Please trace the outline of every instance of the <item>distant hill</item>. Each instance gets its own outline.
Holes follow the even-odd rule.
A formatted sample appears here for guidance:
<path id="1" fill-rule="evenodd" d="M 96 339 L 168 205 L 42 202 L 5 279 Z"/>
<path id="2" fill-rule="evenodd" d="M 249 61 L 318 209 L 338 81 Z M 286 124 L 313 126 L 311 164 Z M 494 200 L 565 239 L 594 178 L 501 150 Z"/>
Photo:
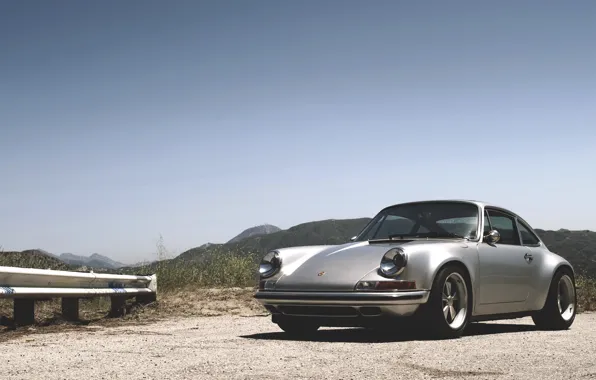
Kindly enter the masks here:
<path id="1" fill-rule="evenodd" d="M 553 230 L 549 230 L 535 229 L 536 232 L 547 247 L 552 251 L 564 257 L 571 262 L 577 271 L 584 272 L 596 276 L 596 232 L 587 230 L 580 230 L 573 231 L 565 229 Z"/>
<path id="2" fill-rule="evenodd" d="M 126 266 L 125 264 L 113 260 L 108 257 L 95 253 L 89 256 L 76 255 L 71 253 L 63 253 L 58 257 L 63 261 L 68 264 L 78 266 L 85 266 L 94 268 L 117 269 Z"/>
<path id="3" fill-rule="evenodd" d="M 76 270 L 75 266 L 68 265 L 53 255 L 41 250 L 27 250 L 19 252 L 0 252 L 0 266 L 9 266 L 25 268 L 49 269 L 62 270 Z"/>
<path id="4" fill-rule="evenodd" d="M 224 244 L 214 244 L 194 248 L 182 253 L 172 260 L 177 261 L 201 261 L 211 257 L 220 252 L 235 252 L 245 254 L 261 254 L 273 249 L 300 245 L 337 244 L 348 242 L 350 238 L 362 230 L 371 218 L 360 218 L 358 219 L 333 219 L 310 222 L 297 225 L 286 230 L 281 230 L 263 235 L 254 236 Z"/>
<path id="5" fill-rule="evenodd" d="M 232 244 L 248 238 L 259 236 L 267 235 L 273 233 L 281 231 L 279 227 L 273 225 L 267 224 L 253 227 L 247 229 L 227 242 L 226 244 Z"/>
<path id="6" fill-rule="evenodd" d="M 115 261 L 105 256 L 95 253 L 88 257 L 66 253 L 60 255 L 56 255 L 40 249 L 33 249 L 18 252 L 16 251 L 4 252 L 0 251 L 0 265 L 7 266 L 47 269 L 70 270 L 84 270 L 93 269 L 97 271 L 115 270 L 125 266 L 125 264 Z"/>
<path id="7" fill-rule="evenodd" d="M 332 219 L 303 223 L 287 229 L 263 234 L 251 235 L 250 229 L 246 230 L 248 237 L 238 240 L 239 235 L 226 244 L 215 244 L 209 243 L 190 249 L 172 259 L 162 261 L 168 263 L 201 262 L 215 258 L 220 254 L 229 253 L 254 256 L 256 260 L 268 251 L 277 248 L 308 245 L 332 244 L 340 244 L 348 242 L 350 238 L 360 232 L 371 218 L 359 218 L 355 219 Z M 82 268 L 105 268 L 109 270 L 125 270 L 131 273 L 141 269 L 148 273 L 155 269 L 156 262 L 144 265 L 126 266 L 101 255 L 95 254 L 88 257 L 64 254 L 59 258 L 42 250 L 29 250 L 21 252 L 0 252 L 0 265 L 41 268 L 64 269 L 76 270 Z M 578 272 L 596 276 L 596 232 L 587 230 L 573 231 L 565 229 L 553 230 L 536 229 L 537 233 L 551 251 L 555 252 L 569 260 Z M 68 264 L 61 260 L 68 260 Z"/>
<path id="8" fill-rule="evenodd" d="M 201 261 L 208 260 L 224 253 L 233 252 L 243 255 L 252 255 L 259 257 L 271 249 L 295 246 L 326 244 L 339 244 L 348 242 L 350 238 L 360 232 L 370 218 L 326 220 L 305 223 L 283 230 L 265 235 L 250 237 L 237 242 L 222 244 L 215 244 L 194 248 L 184 252 L 172 260 L 173 262 L 186 261 Z M 564 229 L 554 230 L 535 229 L 537 233 L 550 250 L 569 260 L 578 272 L 596 276 L 596 232 L 584 230 L 578 231 L 572 231 Z"/>

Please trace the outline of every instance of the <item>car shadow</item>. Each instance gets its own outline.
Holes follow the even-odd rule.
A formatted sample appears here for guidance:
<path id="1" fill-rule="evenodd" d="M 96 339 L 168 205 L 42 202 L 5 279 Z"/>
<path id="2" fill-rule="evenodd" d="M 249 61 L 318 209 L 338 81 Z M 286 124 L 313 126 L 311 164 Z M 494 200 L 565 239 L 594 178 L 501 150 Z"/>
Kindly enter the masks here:
<path id="1" fill-rule="evenodd" d="M 244 339 L 267 340 L 300 341 L 327 342 L 350 343 L 378 343 L 395 342 L 416 341 L 437 340 L 428 336 L 423 332 L 418 332 L 410 330 L 406 331 L 388 331 L 360 328 L 332 328 L 319 330 L 313 334 L 298 337 L 289 335 L 283 331 L 245 335 L 239 336 Z M 532 331 L 537 331 L 536 327 L 532 325 L 512 324 L 484 323 L 473 323 L 468 326 L 463 335 L 462 338 L 486 335 L 516 333 Z"/>

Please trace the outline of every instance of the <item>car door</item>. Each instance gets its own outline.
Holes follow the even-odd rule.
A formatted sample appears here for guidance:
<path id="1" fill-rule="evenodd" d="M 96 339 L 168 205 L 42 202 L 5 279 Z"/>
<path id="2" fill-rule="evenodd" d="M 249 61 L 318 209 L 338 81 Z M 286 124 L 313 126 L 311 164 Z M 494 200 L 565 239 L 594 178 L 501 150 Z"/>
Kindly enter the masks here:
<path id="1" fill-rule="evenodd" d="M 529 252 L 528 256 L 525 256 L 528 265 L 530 280 L 529 278 L 528 300 L 528 304 L 533 304 L 536 296 L 541 293 L 538 289 L 541 285 L 540 281 L 541 277 L 539 271 L 543 264 L 544 257 L 543 252 L 543 247 L 541 244 L 539 239 L 530 226 L 526 222 L 519 218 L 517 218 L 517 225 L 520 233 L 521 243 Z"/>
<path id="2" fill-rule="evenodd" d="M 478 304 L 480 308 L 491 309 L 491 305 L 498 306 L 498 312 L 513 312 L 523 310 L 523 306 L 529 296 L 532 266 L 530 262 L 531 249 L 521 244 L 516 218 L 508 213 L 497 209 L 487 208 L 484 215 L 484 236 L 492 229 L 498 230 L 502 238 L 495 244 L 482 242 L 478 245 L 479 261 L 479 295 Z"/>

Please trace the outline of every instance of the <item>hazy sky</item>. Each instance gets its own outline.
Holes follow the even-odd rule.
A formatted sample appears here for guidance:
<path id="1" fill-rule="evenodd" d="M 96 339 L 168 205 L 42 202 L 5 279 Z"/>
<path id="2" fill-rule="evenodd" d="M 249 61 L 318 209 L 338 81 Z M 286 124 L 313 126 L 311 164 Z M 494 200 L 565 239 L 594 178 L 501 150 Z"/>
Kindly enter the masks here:
<path id="1" fill-rule="evenodd" d="M 428 198 L 468 198 L 492 201 L 520 213 L 536 228 L 596 229 L 596 48 L 596 2 L 586 1 L 320 1 L 27 1 L 1 1 L 0 5 L 0 244 L 6 250 L 41 248 L 56 253 L 101 253 L 126 262 L 153 257 L 159 233 L 174 254 L 207 242 L 223 242 L 252 225 L 271 223 L 283 228 L 311 220 L 372 216 L 385 205 Z"/>

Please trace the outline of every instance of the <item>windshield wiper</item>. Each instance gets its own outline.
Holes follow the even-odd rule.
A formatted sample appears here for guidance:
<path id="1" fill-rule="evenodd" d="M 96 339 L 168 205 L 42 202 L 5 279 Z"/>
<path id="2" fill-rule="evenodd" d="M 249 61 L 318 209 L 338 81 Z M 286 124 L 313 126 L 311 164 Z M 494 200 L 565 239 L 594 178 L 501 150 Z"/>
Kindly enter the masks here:
<path id="1" fill-rule="evenodd" d="M 417 235 L 401 234 L 393 234 L 395 235 L 390 235 L 386 237 L 368 239 L 368 241 L 372 243 L 376 243 L 389 242 L 399 240 L 408 240 L 414 238 L 421 238 Z"/>
<path id="2" fill-rule="evenodd" d="M 431 232 L 432 233 L 416 234 L 393 234 L 389 235 L 385 238 L 381 238 L 371 239 L 367 240 L 370 242 L 384 242 L 400 240 L 418 239 L 439 238 L 437 239 L 446 238 L 453 238 L 469 240 L 469 238 L 455 233 L 446 233 L 448 232 L 443 233 Z"/>
<path id="3" fill-rule="evenodd" d="M 393 240 L 397 238 L 401 239 L 402 240 L 405 238 L 415 238 L 420 237 L 419 235 L 401 234 L 392 234 L 387 237 L 387 239 Z"/>
<path id="4" fill-rule="evenodd" d="M 431 234 L 433 235 L 428 237 L 441 238 L 457 238 L 469 240 L 469 238 L 455 233 L 447 232 L 445 233 L 440 233 L 442 234 L 437 233 L 433 233 Z"/>

